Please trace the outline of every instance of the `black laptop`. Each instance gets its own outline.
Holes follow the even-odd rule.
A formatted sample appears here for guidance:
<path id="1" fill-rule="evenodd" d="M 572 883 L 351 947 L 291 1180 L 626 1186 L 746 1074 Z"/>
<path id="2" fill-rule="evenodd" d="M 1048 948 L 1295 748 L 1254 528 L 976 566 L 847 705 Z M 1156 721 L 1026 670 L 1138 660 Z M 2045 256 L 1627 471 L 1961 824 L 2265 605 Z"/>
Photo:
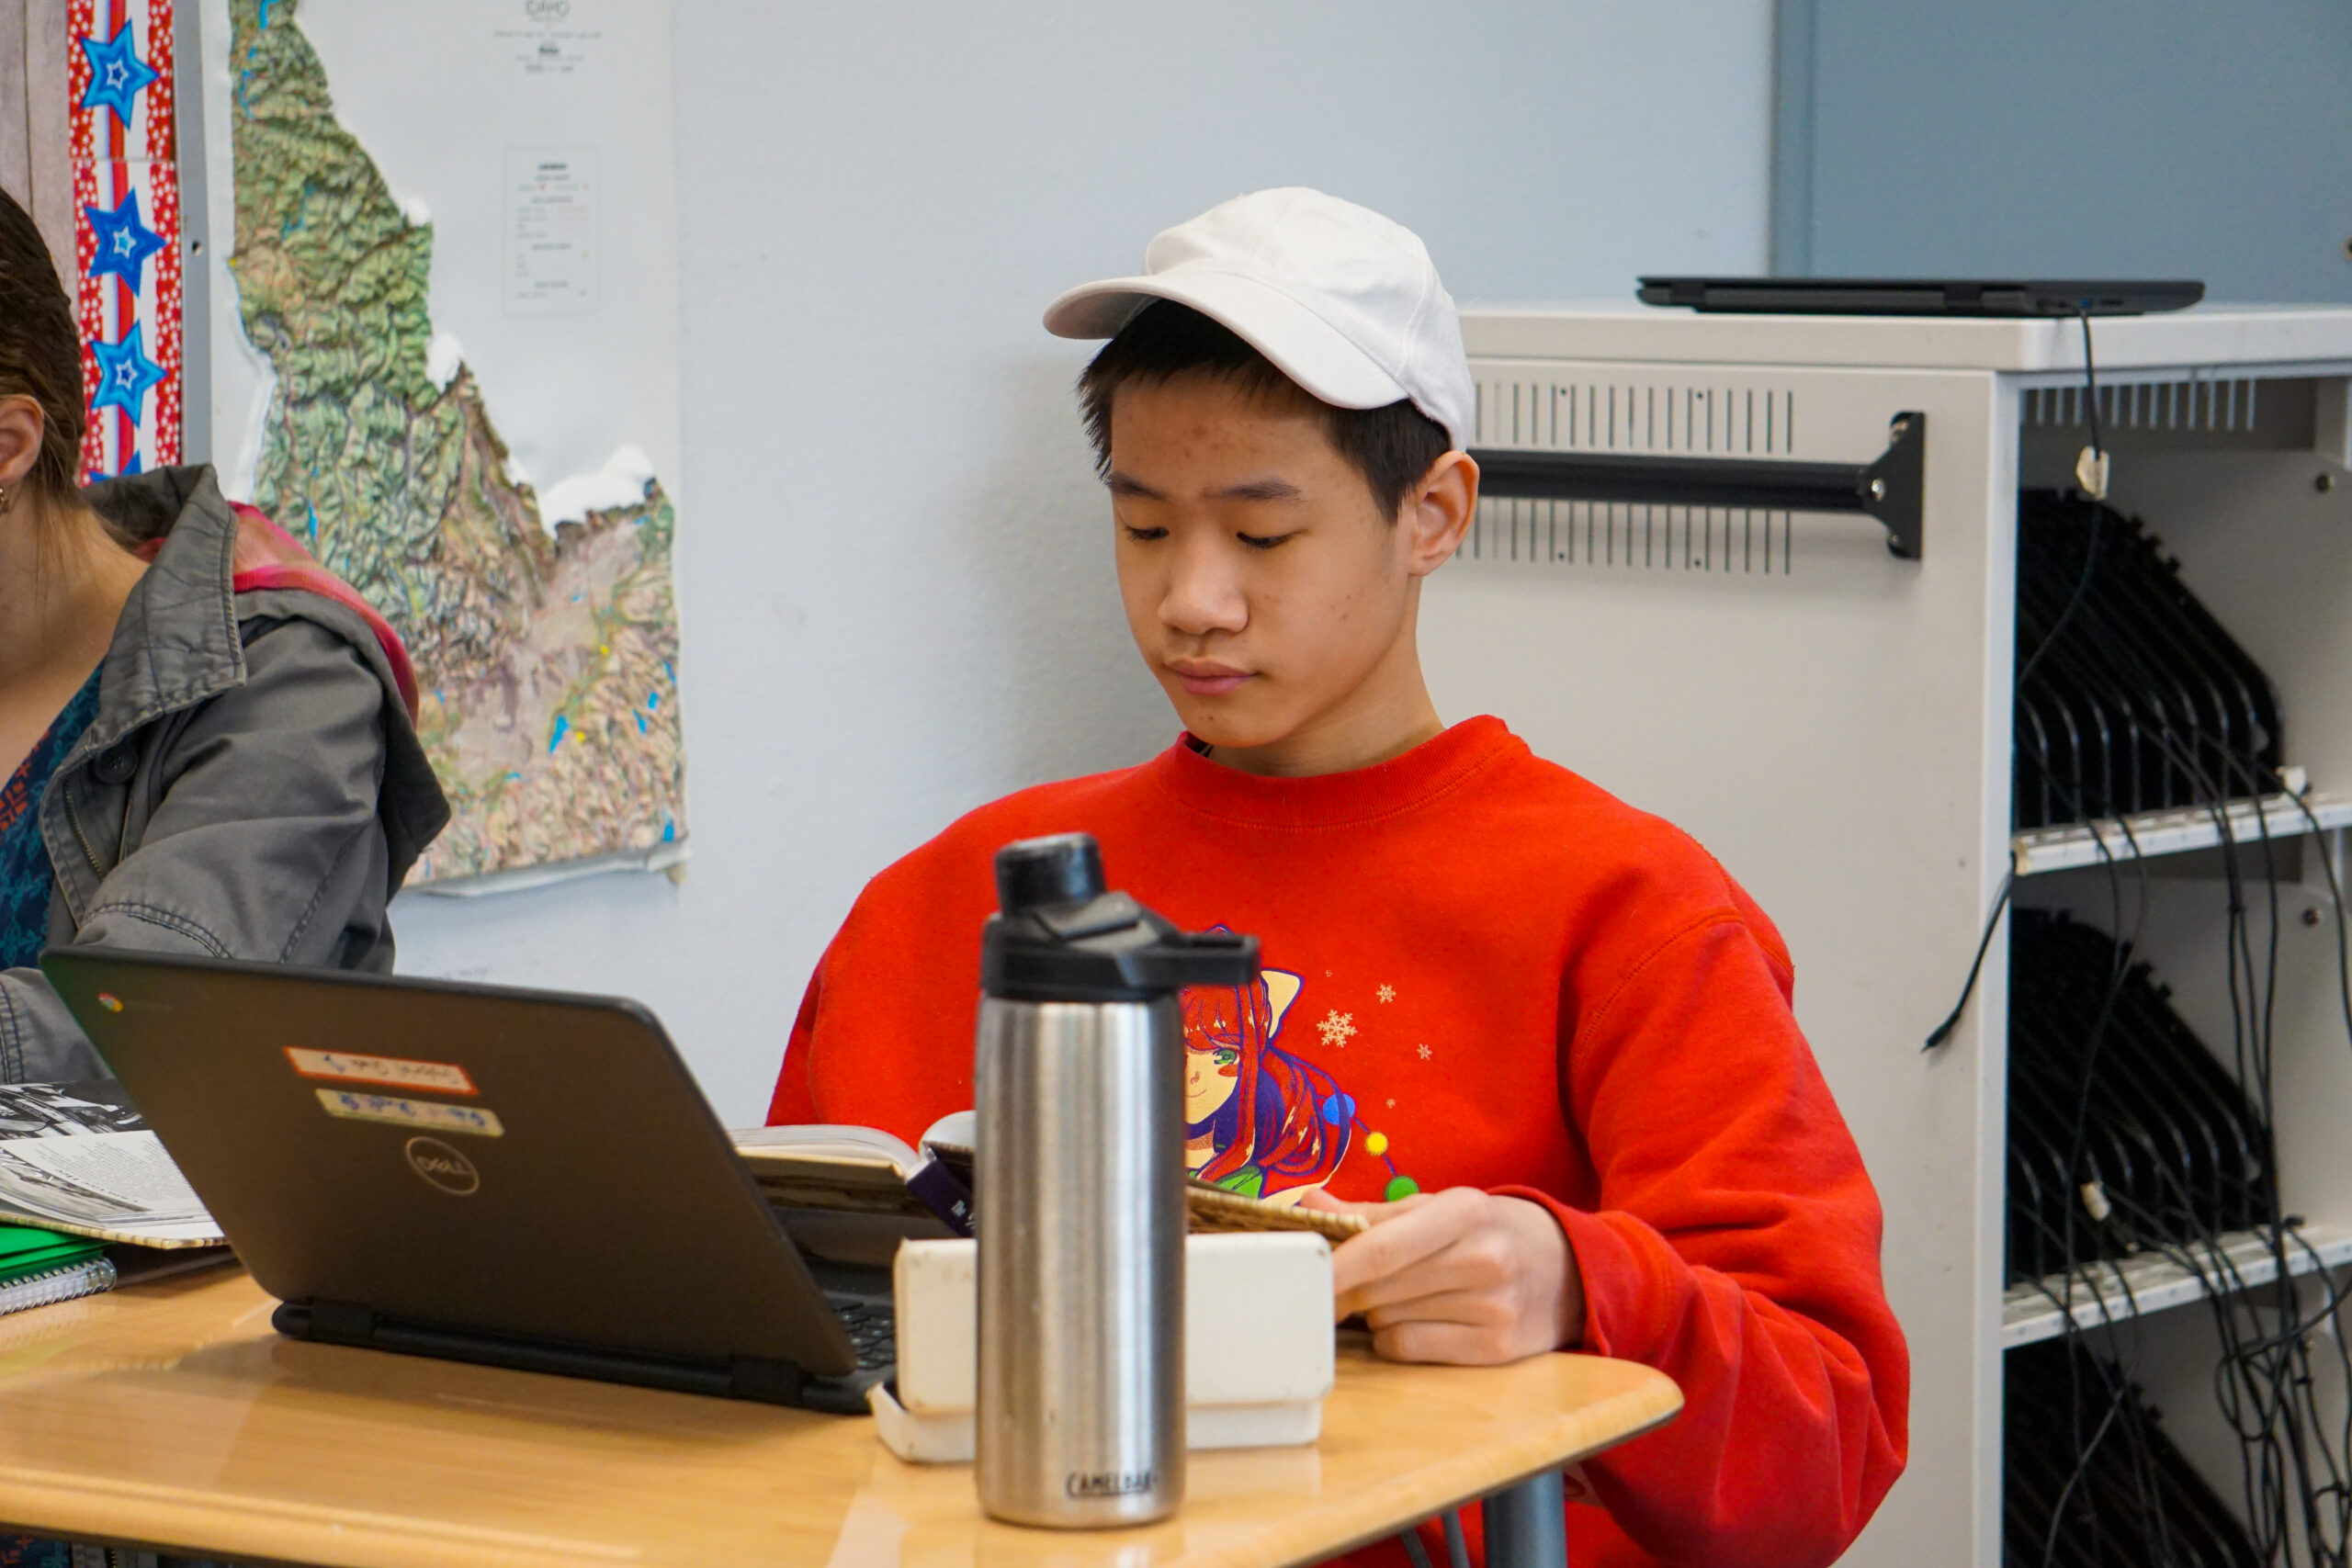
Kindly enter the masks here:
<path id="1" fill-rule="evenodd" d="M 858 1414 L 895 1353 L 887 1273 L 810 1266 L 784 1232 L 657 1020 L 627 999 L 74 949 L 51 949 L 41 966 L 263 1288 L 281 1301 L 273 1323 L 293 1337 Z"/>
<path id="2" fill-rule="evenodd" d="M 2196 280 L 1861 278 L 1682 276 L 1645 276 L 1638 280 L 1638 299 L 1651 306 L 1687 307 L 1702 312 L 1995 317 L 2061 317 L 2138 314 L 2176 310 L 2198 303 L 2204 297 L 2205 284 Z"/>

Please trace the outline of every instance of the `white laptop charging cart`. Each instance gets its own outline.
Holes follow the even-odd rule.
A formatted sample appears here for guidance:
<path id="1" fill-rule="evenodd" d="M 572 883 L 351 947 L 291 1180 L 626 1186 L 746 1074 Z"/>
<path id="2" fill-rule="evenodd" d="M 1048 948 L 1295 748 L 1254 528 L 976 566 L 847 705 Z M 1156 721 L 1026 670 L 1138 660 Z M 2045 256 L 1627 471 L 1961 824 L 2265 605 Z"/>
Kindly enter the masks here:
<path id="1" fill-rule="evenodd" d="M 2086 435 L 2082 329 L 2075 321 L 1702 315 L 1632 307 L 1468 310 L 1464 318 L 1490 482 L 1472 539 L 1426 592 L 1422 646 L 1443 714 L 1500 713 L 1541 752 L 1690 830 L 1780 923 L 1797 963 L 1796 1009 L 1884 1200 L 1886 1280 L 1913 1355 L 1910 1468 L 1848 1561 L 1917 1568 L 2001 1561 L 2003 1351 L 2060 1328 L 2053 1305 L 2004 1283 L 2007 942 L 1996 939 L 1959 1031 L 1934 1053 L 1921 1043 L 1954 1004 L 2006 872 L 2017 866 L 2016 900 L 2103 910 L 2108 883 L 2086 829 L 2011 835 L 2011 705 L 2018 489 L 2067 486 Z M 2352 819 L 2351 309 L 2213 309 L 2091 321 L 2114 505 L 2148 521 L 2197 593 L 2270 675 L 2285 715 L 2286 761 L 2303 770 L 2310 809 L 2330 829 Z M 2285 1205 L 2326 1259 L 2352 1258 L 2352 1062 L 2335 976 L 2337 923 L 2316 853 L 2341 857 L 2341 831 L 2312 834 L 2302 807 L 2276 805 L 2269 831 L 2301 835 L 2301 879 L 2282 901 L 2275 1129 Z M 2210 863 L 2214 826 L 2140 832 L 2160 880 L 2142 945 L 2206 1042 L 2228 1052 L 2220 885 Z M 2225 1498 L 2239 1495 L 2236 1450 L 2213 1406 L 2214 1333 L 2203 1312 L 2159 1309 L 2199 1293 L 2143 1270 L 2139 1376 L 2176 1439 Z"/>

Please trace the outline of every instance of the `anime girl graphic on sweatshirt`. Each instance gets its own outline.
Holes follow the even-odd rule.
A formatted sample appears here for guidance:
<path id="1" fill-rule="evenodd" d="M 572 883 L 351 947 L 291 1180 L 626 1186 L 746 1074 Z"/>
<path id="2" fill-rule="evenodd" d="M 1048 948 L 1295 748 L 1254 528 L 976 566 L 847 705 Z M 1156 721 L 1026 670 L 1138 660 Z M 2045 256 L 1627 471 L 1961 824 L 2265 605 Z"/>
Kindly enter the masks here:
<path id="1" fill-rule="evenodd" d="M 1349 1151 L 1354 1107 L 1329 1073 L 1276 1043 L 1285 1014 L 1304 986 L 1298 976 L 1270 968 L 1248 987 L 1194 987 L 1181 995 L 1187 1049 L 1186 1110 L 1188 1168 L 1202 1179 L 1248 1196 L 1289 1203 L 1329 1180 Z"/>

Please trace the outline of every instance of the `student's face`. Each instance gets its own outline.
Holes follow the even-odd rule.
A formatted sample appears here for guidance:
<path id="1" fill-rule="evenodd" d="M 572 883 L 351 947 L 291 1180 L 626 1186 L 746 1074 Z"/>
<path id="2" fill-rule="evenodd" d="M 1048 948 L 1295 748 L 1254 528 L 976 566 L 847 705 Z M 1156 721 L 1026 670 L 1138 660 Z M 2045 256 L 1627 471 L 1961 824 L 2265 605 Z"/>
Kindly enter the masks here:
<path id="1" fill-rule="evenodd" d="M 1419 579 L 1452 553 L 1453 537 L 1433 549 L 1410 502 L 1398 521 L 1383 516 L 1362 476 L 1332 446 L 1321 413 L 1301 398 L 1246 394 L 1222 380 L 1189 374 L 1160 384 L 1128 383 L 1114 393 L 1110 425 L 1110 473 L 1120 587 L 1132 636 L 1190 732 L 1218 749 L 1277 747 L 1316 728 L 1349 723 L 1349 710 L 1385 701 L 1384 689 L 1408 680 L 1420 692 L 1413 634 Z"/>

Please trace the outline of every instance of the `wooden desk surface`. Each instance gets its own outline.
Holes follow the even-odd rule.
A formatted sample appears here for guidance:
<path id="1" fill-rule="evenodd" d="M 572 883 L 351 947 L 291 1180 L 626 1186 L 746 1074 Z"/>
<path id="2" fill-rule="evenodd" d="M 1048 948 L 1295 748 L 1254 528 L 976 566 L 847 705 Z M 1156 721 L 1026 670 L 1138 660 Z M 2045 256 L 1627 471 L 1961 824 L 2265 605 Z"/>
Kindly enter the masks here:
<path id="1" fill-rule="evenodd" d="M 1167 1524 L 1118 1532 L 1046 1532 L 999 1525 L 978 1515 L 968 1466 L 905 1466 L 883 1452 L 866 1420 L 295 1342 L 268 1328 L 271 1303 L 241 1270 L 221 1269 L 0 1318 L 0 1520 L 47 1533 L 235 1557 L 345 1566 L 777 1562 L 912 1568 L 1284 1563 L 1313 1560 L 1591 1452 L 1667 1420 L 1681 1404 L 1670 1380 L 1631 1363 L 1555 1354 L 1497 1369 L 1403 1368 L 1345 1348 L 1318 1446 L 1193 1455 L 1186 1507 Z"/>

